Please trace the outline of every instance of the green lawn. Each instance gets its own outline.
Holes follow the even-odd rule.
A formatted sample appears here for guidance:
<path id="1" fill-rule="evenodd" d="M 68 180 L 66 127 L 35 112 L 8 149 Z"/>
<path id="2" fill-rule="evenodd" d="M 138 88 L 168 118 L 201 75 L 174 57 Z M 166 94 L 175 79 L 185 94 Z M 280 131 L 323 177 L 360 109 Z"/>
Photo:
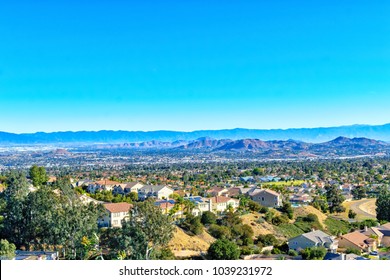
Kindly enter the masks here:
<path id="1" fill-rule="evenodd" d="M 264 186 L 287 186 L 285 187 L 292 186 L 299 186 L 306 182 L 303 180 L 292 180 L 294 181 L 290 181 L 284 182 L 286 181 L 272 182 L 267 182 L 261 184 Z"/>

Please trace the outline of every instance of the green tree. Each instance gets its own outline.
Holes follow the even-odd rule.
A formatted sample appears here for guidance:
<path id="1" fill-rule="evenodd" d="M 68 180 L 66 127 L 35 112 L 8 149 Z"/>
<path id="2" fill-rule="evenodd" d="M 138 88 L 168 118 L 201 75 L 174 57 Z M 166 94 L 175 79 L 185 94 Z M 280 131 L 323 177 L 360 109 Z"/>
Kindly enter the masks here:
<path id="1" fill-rule="evenodd" d="M 279 242 L 273 234 L 266 234 L 264 235 L 259 235 L 257 238 L 255 243 L 261 245 L 263 247 L 272 246 L 276 246 L 280 243 Z"/>
<path id="2" fill-rule="evenodd" d="M 229 227 L 225 226 L 215 225 L 214 224 L 209 227 L 209 232 L 214 238 L 221 239 L 231 239 L 231 231 Z"/>
<path id="3" fill-rule="evenodd" d="M 8 240 L 2 239 L 0 241 L 0 259 L 12 259 L 15 257 L 15 253 L 16 247 L 13 243 L 9 243 Z"/>
<path id="4" fill-rule="evenodd" d="M 201 222 L 201 217 L 199 216 L 195 216 L 191 214 L 188 213 L 186 216 L 185 220 L 182 222 L 180 226 L 184 229 L 190 232 L 195 235 L 198 235 L 202 233 L 203 231 L 203 226 Z"/>
<path id="5" fill-rule="evenodd" d="M 289 219 L 293 219 L 293 210 L 292 206 L 290 202 L 285 201 L 284 203 L 283 201 L 283 206 L 281 207 L 281 211 L 286 214 Z"/>
<path id="6" fill-rule="evenodd" d="M 48 176 L 47 176 L 45 168 L 41 166 L 33 165 L 29 170 L 29 176 L 32 181 L 34 187 L 39 187 L 46 184 L 48 180 Z"/>
<path id="7" fill-rule="evenodd" d="M 355 218 L 357 214 L 357 213 L 350 209 L 348 212 L 348 218 L 351 219 L 355 219 Z"/>
<path id="8" fill-rule="evenodd" d="M 213 260 L 235 260 L 239 258 L 240 256 L 240 250 L 238 246 L 233 242 L 226 239 L 219 239 L 210 245 L 210 246 L 208 250 L 208 257 Z"/>
<path id="9" fill-rule="evenodd" d="M 377 209 L 376 207 L 377 219 L 380 221 L 390 221 L 390 192 L 388 187 L 386 186 L 387 187 L 382 187 L 379 192 L 378 198 L 377 198 L 376 203 Z"/>
<path id="10" fill-rule="evenodd" d="M 202 224 L 207 225 L 216 224 L 217 216 L 213 213 L 209 211 L 206 211 L 202 213 L 202 215 L 201 220 Z"/>
<path id="11" fill-rule="evenodd" d="M 4 210 L 3 230 L 2 235 L 7 238 L 10 242 L 14 243 L 18 248 L 22 246 L 27 246 L 25 236 L 27 228 L 26 229 L 25 213 L 26 209 L 25 204 L 26 199 L 29 192 L 27 179 L 24 173 L 19 171 L 11 171 L 7 176 L 6 185 L 8 186 L 4 192 L 4 198 L 6 206 Z"/>
<path id="12" fill-rule="evenodd" d="M 303 260 L 323 260 L 325 256 L 327 251 L 326 248 L 322 247 L 308 247 L 300 252 Z"/>
<path id="13" fill-rule="evenodd" d="M 367 196 L 366 192 L 365 187 L 361 186 L 356 186 L 356 187 L 352 189 L 351 193 L 353 197 L 355 200 L 359 200 L 365 198 Z"/>
<path id="14" fill-rule="evenodd" d="M 107 244 L 109 248 L 113 251 L 115 255 L 120 255 L 120 259 L 145 260 L 146 258 L 148 243 L 146 235 L 142 232 L 141 228 L 133 227 L 130 223 L 126 222 L 122 224 L 122 228 L 113 229 L 109 229 L 105 236 L 108 236 Z"/>
<path id="15" fill-rule="evenodd" d="M 150 255 L 153 250 L 165 245 L 170 241 L 173 236 L 173 231 L 174 227 L 172 223 L 171 216 L 162 214 L 159 208 L 155 206 L 152 200 L 146 200 L 145 202 L 135 203 L 133 207 L 130 211 L 130 219 L 123 224 L 128 224 L 133 231 L 142 233 L 147 241 L 144 252 L 145 252 L 144 259 L 150 259 Z"/>
<path id="16" fill-rule="evenodd" d="M 345 209 L 342 205 L 342 204 L 345 199 L 343 195 L 341 194 L 341 190 L 334 185 L 330 185 L 325 187 L 327 200 L 329 207 L 330 214 L 331 213 L 337 212 L 337 213 L 345 211 Z"/>

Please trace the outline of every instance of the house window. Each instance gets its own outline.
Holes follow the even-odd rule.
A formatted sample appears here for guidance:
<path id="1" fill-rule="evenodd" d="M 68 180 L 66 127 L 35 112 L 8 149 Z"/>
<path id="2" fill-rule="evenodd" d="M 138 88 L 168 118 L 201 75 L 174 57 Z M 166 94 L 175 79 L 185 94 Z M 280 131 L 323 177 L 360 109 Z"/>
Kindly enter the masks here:
<path id="1" fill-rule="evenodd" d="M 113 213 L 113 217 L 120 217 L 120 212 L 116 213 Z"/>
<path id="2" fill-rule="evenodd" d="M 265 200 L 263 196 L 261 199 L 263 202 Z"/>
<path id="3" fill-rule="evenodd" d="M 118 225 L 118 220 L 114 220 L 113 223 L 114 225 Z"/>

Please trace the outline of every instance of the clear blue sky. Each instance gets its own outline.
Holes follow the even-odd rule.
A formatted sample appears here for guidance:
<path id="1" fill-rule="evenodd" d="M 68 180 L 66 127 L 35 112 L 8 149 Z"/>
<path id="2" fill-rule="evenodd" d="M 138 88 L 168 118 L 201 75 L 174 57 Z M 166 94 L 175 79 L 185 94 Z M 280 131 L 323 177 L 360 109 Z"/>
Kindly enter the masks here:
<path id="1" fill-rule="evenodd" d="M 222 0 L 150 1 L 103 0 L 13 1 L 0 1 L 0 131 L 20 132 L 80 130 L 174 130 L 189 131 L 201 129 L 244 128 L 279 128 L 333 126 L 355 124 L 382 124 L 390 122 L 390 1 L 339 1 L 335 0 L 317 1 L 236 1 Z"/>

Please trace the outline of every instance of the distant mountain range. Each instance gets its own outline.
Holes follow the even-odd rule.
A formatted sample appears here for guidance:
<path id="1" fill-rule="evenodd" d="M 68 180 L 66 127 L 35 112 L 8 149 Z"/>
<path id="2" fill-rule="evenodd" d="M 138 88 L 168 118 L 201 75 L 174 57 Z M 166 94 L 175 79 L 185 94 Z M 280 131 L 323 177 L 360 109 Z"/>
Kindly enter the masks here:
<path id="1" fill-rule="evenodd" d="M 278 140 L 264 141 L 257 139 L 241 139 L 237 140 L 225 139 L 220 140 L 202 137 L 193 141 L 187 141 L 164 142 L 156 141 L 137 143 L 113 144 L 103 144 L 93 145 L 89 147 L 91 150 L 99 149 L 158 149 L 172 152 L 181 151 L 188 151 L 214 153 L 223 152 L 250 153 L 269 158 L 304 157 L 339 157 L 369 155 L 390 155 L 390 143 L 364 138 L 355 138 L 339 137 L 333 140 L 321 143 L 306 143 L 301 141 L 291 140 Z"/>
<path id="2" fill-rule="evenodd" d="M 219 144 L 229 145 L 227 147 L 251 146 L 255 147 L 265 145 L 261 142 L 251 143 L 246 143 L 247 141 L 241 139 L 260 139 L 264 141 L 275 140 L 286 141 L 290 139 L 313 143 L 319 143 L 329 141 L 340 136 L 350 138 L 360 137 L 385 141 L 390 141 L 390 124 L 372 126 L 368 125 L 360 125 L 320 128 L 280 129 L 272 129 L 268 130 L 260 129 L 245 129 L 239 128 L 235 129 L 213 130 L 202 130 L 190 132 L 166 131 L 152 131 L 148 132 L 138 131 L 94 131 L 60 132 L 46 133 L 42 132 L 19 134 L 0 132 L 0 145 L 13 145 L 18 144 L 23 145 L 46 144 L 109 144 L 132 143 L 127 145 L 140 146 L 156 146 L 157 141 L 159 144 L 166 142 L 169 147 L 173 141 L 176 146 L 186 146 L 191 148 L 201 144 L 198 142 L 188 143 L 197 139 L 202 142 L 202 146 L 223 146 Z M 233 144 L 225 139 L 235 140 L 239 140 L 242 142 Z"/>

